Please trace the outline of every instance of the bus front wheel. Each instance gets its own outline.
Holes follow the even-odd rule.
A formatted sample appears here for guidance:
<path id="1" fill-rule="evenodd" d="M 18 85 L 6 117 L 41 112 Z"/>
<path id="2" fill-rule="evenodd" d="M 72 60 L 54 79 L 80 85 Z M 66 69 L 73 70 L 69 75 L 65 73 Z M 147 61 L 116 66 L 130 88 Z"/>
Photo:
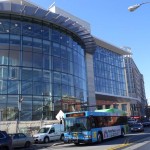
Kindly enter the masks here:
<path id="1" fill-rule="evenodd" d="M 100 143 L 102 142 L 103 138 L 102 139 L 102 134 L 100 133 L 98 133 L 97 138 L 97 142 Z"/>

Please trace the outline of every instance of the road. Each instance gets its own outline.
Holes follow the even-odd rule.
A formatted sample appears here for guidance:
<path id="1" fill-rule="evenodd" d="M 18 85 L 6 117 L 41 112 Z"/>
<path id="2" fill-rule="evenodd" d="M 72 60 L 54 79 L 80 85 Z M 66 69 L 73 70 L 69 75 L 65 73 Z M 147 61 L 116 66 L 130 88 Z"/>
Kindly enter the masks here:
<path id="1" fill-rule="evenodd" d="M 77 146 L 73 144 L 63 144 L 63 143 L 59 141 L 51 142 L 47 144 L 35 144 L 29 149 L 23 149 L 23 148 L 20 150 L 60 150 L 78 150 L 76 149 L 85 150 L 135 150 L 146 150 L 150 149 L 150 127 L 146 127 L 144 132 L 138 133 L 131 133 L 127 134 L 124 138 L 121 138 L 119 137 L 108 140 L 103 141 L 101 144 L 87 144 L 89 145 L 82 144 L 78 146 Z"/>
<path id="2" fill-rule="evenodd" d="M 139 142 L 136 142 L 128 147 L 127 147 L 120 150 L 149 150 L 150 148 L 150 137 L 147 138 Z"/>

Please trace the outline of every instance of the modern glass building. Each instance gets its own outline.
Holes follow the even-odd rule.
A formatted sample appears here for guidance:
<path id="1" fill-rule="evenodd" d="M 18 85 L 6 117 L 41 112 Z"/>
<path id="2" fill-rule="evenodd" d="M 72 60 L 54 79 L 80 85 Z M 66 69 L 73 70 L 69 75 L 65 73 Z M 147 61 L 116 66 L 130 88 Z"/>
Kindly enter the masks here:
<path id="1" fill-rule="evenodd" d="M 76 23 L 70 19 L 62 16 L 59 14 L 54 13 L 49 10 L 45 10 L 24 0 L 6 0 L 4 1 L 0 1 L 0 109 L 3 120 L 15 120 L 19 117 L 20 120 L 30 120 L 53 119 L 60 109 L 63 109 L 63 101 L 72 101 L 85 102 L 87 98 L 86 71 L 85 64 L 85 49 L 88 50 L 94 46 L 92 37 L 87 29 Z M 88 41 L 84 38 L 88 36 Z M 75 27 L 72 25 L 75 24 Z"/>
<path id="2" fill-rule="evenodd" d="M 114 97 L 118 96 L 123 98 L 127 96 L 127 91 L 124 67 L 123 55 L 130 53 L 92 36 L 90 30 L 90 25 L 86 22 L 54 6 L 47 10 L 44 9 L 26 0 L 0 0 L 0 117 L 2 121 L 12 121 L 18 119 L 22 121 L 54 119 L 59 110 L 68 111 L 72 111 L 74 107 L 80 110 L 82 105 L 92 106 L 94 110 L 98 104 L 96 100 L 111 99 L 110 95 Z"/>

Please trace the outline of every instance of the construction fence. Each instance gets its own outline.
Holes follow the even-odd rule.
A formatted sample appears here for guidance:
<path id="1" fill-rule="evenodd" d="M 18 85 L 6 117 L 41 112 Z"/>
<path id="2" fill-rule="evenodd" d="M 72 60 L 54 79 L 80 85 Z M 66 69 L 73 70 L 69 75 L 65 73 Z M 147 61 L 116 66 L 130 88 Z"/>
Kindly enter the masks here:
<path id="1" fill-rule="evenodd" d="M 41 120 L 39 121 L 19 121 L 21 122 L 15 121 L 0 121 L 0 130 L 6 131 L 8 133 L 24 133 L 31 136 L 37 133 L 41 126 L 48 124 L 60 123 L 59 122 L 58 120 Z"/>

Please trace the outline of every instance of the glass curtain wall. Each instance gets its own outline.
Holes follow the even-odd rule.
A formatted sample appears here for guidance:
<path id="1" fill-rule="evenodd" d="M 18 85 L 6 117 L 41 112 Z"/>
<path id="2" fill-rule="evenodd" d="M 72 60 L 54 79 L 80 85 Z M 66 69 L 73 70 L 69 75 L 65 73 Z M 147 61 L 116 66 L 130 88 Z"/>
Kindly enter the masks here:
<path id="1" fill-rule="evenodd" d="M 126 92 L 125 79 L 124 71 L 123 56 L 109 50 L 98 46 L 95 52 L 94 57 L 94 65 L 95 83 L 95 88 L 97 92 L 107 93 L 110 94 L 122 96 L 126 96 Z"/>
<path id="2" fill-rule="evenodd" d="M 63 110 L 63 103 L 68 103 L 70 104 L 77 101 L 84 102 L 87 98 L 86 89 L 86 85 L 85 62 L 84 57 L 85 53 L 80 40 L 74 35 L 67 31 L 53 25 L 41 21 L 23 17 L 16 16 L 4 16 L 4 14 L 0 16 L 0 109 L 3 120 L 14 120 L 18 119 L 23 120 L 30 120 L 53 119 L 60 109 Z"/>

